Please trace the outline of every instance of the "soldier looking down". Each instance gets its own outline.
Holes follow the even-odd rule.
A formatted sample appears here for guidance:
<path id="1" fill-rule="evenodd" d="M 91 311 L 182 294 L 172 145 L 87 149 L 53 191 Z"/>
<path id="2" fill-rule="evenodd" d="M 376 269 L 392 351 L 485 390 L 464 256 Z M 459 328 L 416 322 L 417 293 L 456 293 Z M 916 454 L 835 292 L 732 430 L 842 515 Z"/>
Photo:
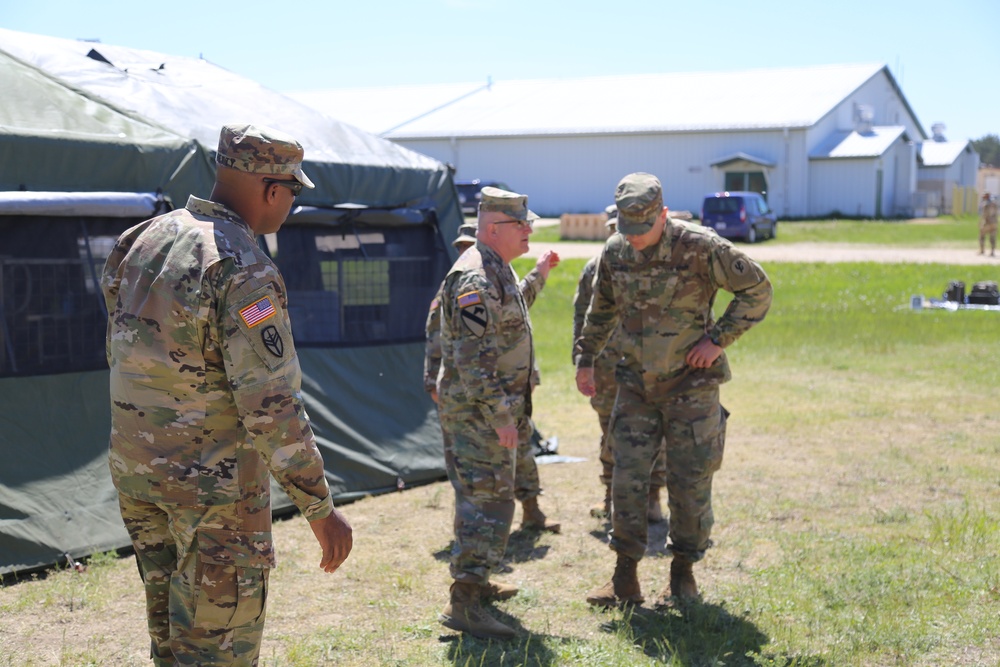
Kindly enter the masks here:
<path id="1" fill-rule="evenodd" d="M 719 403 L 719 385 L 732 377 L 723 349 L 764 318 L 771 302 L 772 288 L 762 268 L 732 244 L 703 227 L 669 219 L 659 179 L 647 173 L 634 173 L 623 178 L 616 188 L 619 233 L 607 240 L 598 263 L 592 298 L 575 350 L 578 388 L 586 397 L 595 395 L 594 360 L 617 329 L 621 325 L 621 358 L 617 366 L 618 396 L 611 417 L 610 430 L 613 438 L 612 523 L 610 546 L 618 555 L 612 580 L 588 594 L 587 602 L 600 606 L 643 603 L 636 567 L 647 547 L 647 505 L 651 468 L 662 446 L 666 448 L 670 548 L 673 554 L 669 587 L 662 592 L 656 603 L 669 604 L 671 596 L 685 602 L 699 596 L 692 568 L 711 545 L 710 534 L 714 522 L 711 503 L 712 477 L 722 464 L 727 413 Z M 716 322 L 711 308 L 719 288 L 735 294 L 724 315 Z"/>

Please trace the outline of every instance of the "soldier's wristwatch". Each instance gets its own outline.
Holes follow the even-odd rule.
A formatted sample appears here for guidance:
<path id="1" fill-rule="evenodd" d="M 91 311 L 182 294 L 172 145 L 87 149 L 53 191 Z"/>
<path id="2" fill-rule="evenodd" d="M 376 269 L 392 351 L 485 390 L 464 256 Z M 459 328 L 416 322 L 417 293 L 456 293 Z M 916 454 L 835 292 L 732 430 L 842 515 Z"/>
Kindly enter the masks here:
<path id="1" fill-rule="evenodd" d="M 709 335 L 709 340 L 715 345 L 719 347 L 722 347 L 717 335 Z"/>

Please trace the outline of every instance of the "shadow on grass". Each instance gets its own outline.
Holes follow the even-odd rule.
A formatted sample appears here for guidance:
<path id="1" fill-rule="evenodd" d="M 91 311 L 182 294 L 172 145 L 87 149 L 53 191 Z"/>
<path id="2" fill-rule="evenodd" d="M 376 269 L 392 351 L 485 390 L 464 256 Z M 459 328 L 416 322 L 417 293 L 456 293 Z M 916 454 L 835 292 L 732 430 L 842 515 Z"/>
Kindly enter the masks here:
<path id="1" fill-rule="evenodd" d="M 512 571 L 508 563 L 522 563 L 545 558 L 551 549 L 550 545 L 538 545 L 542 533 L 532 530 L 517 530 L 511 533 L 503 561 L 496 571 L 501 573 Z M 447 546 L 434 552 L 433 557 L 440 562 L 449 562 L 454 544 L 454 539 Z"/>
<path id="2" fill-rule="evenodd" d="M 697 603 L 681 607 L 658 610 L 635 607 L 628 609 L 619 617 L 601 624 L 603 631 L 621 636 L 623 640 L 630 642 L 654 660 L 691 667 L 712 666 L 724 664 L 728 667 L 777 667 L 788 665 L 799 667 L 823 667 L 827 664 L 822 658 L 811 656 L 790 656 L 769 654 L 764 649 L 770 639 L 752 622 L 741 616 L 735 616 L 719 604 Z"/>
<path id="3" fill-rule="evenodd" d="M 669 522 L 665 520 L 657 523 L 649 523 L 647 530 L 647 543 L 646 556 L 656 557 L 657 556 L 670 556 L 671 553 L 667 545 L 667 541 L 669 533 Z M 606 545 L 610 543 L 609 532 L 611 528 L 610 521 L 605 520 L 603 525 L 603 529 L 595 529 L 588 532 L 592 537 Z"/>
<path id="4" fill-rule="evenodd" d="M 513 640 L 505 641 L 480 639 L 466 634 L 456 634 L 442 635 L 439 640 L 450 642 L 446 655 L 451 662 L 462 667 L 471 666 L 512 667 L 526 665 L 544 667 L 556 664 L 558 657 L 546 643 L 565 640 L 527 631 L 517 618 L 492 605 L 487 605 L 493 617 L 516 630 L 517 635 Z"/>

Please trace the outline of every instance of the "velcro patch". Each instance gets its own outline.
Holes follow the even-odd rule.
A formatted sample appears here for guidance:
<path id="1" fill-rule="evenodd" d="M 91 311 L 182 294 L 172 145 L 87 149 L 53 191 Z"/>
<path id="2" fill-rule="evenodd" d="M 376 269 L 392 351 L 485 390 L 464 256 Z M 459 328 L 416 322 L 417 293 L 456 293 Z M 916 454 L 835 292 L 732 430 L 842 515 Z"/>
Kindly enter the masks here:
<path id="1" fill-rule="evenodd" d="M 462 308 L 460 312 L 460 316 L 462 321 L 468 330 L 474 335 L 480 339 L 484 336 L 488 323 L 488 312 L 484 304 L 478 299 L 478 293 L 473 293 L 477 298 L 477 300 Z M 459 297 L 460 303 L 462 297 Z"/>
<path id="2" fill-rule="evenodd" d="M 266 296 L 240 310 L 239 314 L 247 327 L 252 328 L 260 324 L 270 318 L 276 315 L 276 310 L 270 298 Z"/>
<path id="3" fill-rule="evenodd" d="M 479 293 L 480 292 L 474 291 L 457 296 L 457 303 L 460 308 L 464 308 L 483 303 Z"/>

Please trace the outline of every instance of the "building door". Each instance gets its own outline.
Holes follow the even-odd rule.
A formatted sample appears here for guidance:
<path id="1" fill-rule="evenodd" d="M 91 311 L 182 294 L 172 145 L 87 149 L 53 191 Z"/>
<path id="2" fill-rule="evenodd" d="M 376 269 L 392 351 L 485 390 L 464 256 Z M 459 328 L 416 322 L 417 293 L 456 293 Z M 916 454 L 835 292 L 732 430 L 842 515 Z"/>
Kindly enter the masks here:
<path id="1" fill-rule="evenodd" d="M 727 191 L 747 191 L 759 193 L 767 200 L 767 185 L 765 176 L 762 171 L 727 171 L 725 174 L 725 182 L 724 189 Z"/>

